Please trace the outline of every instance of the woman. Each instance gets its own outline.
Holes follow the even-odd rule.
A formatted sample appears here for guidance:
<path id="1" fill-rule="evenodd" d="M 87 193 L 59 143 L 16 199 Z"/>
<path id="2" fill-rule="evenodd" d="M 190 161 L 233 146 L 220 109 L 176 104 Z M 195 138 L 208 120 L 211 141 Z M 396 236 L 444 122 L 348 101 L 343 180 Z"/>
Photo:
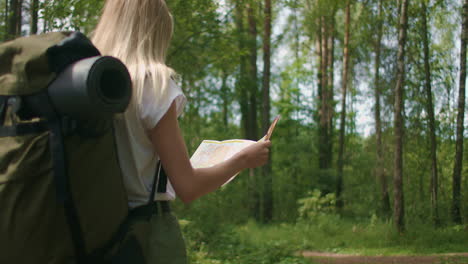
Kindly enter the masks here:
<path id="1" fill-rule="evenodd" d="M 134 210 L 144 207 L 150 197 L 159 159 L 168 177 L 166 192 L 155 194 L 154 203 L 159 212 L 151 216 L 151 228 L 149 240 L 149 263 L 186 263 L 184 245 L 177 222 L 171 214 L 160 208 L 168 208 L 167 201 L 175 199 L 176 195 L 184 202 L 188 203 L 203 195 L 215 190 L 236 173 L 247 168 L 254 168 L 265 164 L 268 159 L 270 141 L 259 142 L 248 147 L 230 159 L 213 167 L 194 169 L 191 165 L 187 151 L 178 123 L 177 118 L 181 113 L 186 100 L 181 90 L 172 79 L 175 73 L 172 69 L 165 65 L 165 56 L 172 36 L 173 26 L 172 18 L 164 0 L 107 0 L 102 15 L 92 39 L 94 43 L 103 54 L 117 57 L 125 63 L 131 75 L 134 89 L 132 101 L 124 116 L 115 121 L 119 159 L 122 167 L 130 208 Z"/>

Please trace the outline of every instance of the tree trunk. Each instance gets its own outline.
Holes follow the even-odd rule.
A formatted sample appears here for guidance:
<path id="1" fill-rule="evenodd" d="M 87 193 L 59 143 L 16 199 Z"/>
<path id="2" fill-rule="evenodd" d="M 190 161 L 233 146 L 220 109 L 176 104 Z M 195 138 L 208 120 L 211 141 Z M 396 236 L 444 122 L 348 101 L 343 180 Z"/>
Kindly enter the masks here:
<path id="1" fill-rule="evenodd" d="M 380 69 L 380 64 L 381 46 L 383 30 L 383 25 L 382 4 L 382 0 L 379 1 L 377 40 L 375 48 L 376 50 L 374 69 L 375 79 L 374 77 L 375 109 L 376 151 L 376 157 L 377 161 L 376 168 L 376 177 L 380 184 L 381 194 L 380 198 L 381 208 L 381 213 L 384 217 L 388 217 L 391 213 L 389 193 L 388 188 L 386 175 L 385 174 L 383 161 L 384 159 L 383 155 L 382 138 L 381 117 L 380 94 L 381 96 L 380 77 L 379 71 Z"/>
<path id="2" fill-rule="evenodd" d="M 262 129 L 263 134 L 266 134 L 270 124 L 270 56 L 271 20 L 271 0 L 265 0 L 264 15 L 264 28 L 263 51 L 263 88 Z M 263 180 L 264 184 L 263 203 L 263 212 L 262 217 L 265 222 L 271 221 L 273 217 L 273 202 L 271 158 L 271 154 L 270 152 L 269 161 L 263 168 Z"/>
<path id="3" fill-rule="evenodd" d="M 329 45 L 327 25 L 328 25 L 327 17 L 324 14 L 320 19 L 321 41 L 320 46 L 321 44 L 320 52 L 321 56 L 320 61 L 320 78 L 321 76 L 319 91 L 319 137 L 318 135 L 319 143 L 319 168 L 325 170 L 329 169 L 331 166 L 331 160 L 330 145 L 331 141 L 330 136 L 330 124 L 329 101 L 330 94 L 329 81 Z"/>
<path id="4" fill-rule="evenodd" d="M 457 120 L 456 139 L 456 146 L 455 163 L 453 173 L 453 183 L 452 206 L 452 218 L 455 223 L 460 224 L 462 223 L 460 198 L 461 188 L 461 175 L 463 164 L 463 139 L 465 104 L 466 67 L 466 50 L 468 35 L 468 0 L 464 0 L 462 15 L 463 22 L 462 26 L 461 39 L 460 67 L 459 91 Z"/>
<path id="5" fill-rule="evenodd" d="M 437 157 L 437 147 L 435 121 L 433 101 L 432 97 L 431 76 L 430 64 L 429 59 L 430 59 L 428 30 L 427 17 L 427 8 L 424 0 L 422 0 L 421 3 L 422 14 L 423 30 L 424 67 L 425 75 L 425 89 L 427 100 L 426 107 L 429 119 L 429 128 L 431 159 L 431 201 L 432 219 L 435 226 L 439 226 L 440 222 L 438 211 L 438 180 Z"/>
<path id="6" fill-rule="evenodd" d="M 16 24 L 16 28 L 15 33 L 16 31 L 15 37 L 17 37 L 21 36 L 22 17 L 22 10 L 23 0 L 17 0 L 18 3 L 16 9 L 17 7 Z"/>
<path id="7" fill-rule="evenodd" d="M 248 112 L 249 109 L 248 104 L 248 97 L 246 85 L 246 72 L 247 59 L 244 52 L 245 48 L 244 17 L 243 1 L 239 0 L 237 3 L 235 10 L 236 10 L 236 23 L 238 38 L 238 48 L 241 55 L 239 59 L 239 74 L 236 81 L 236 89 L 238 94 L 238 98 L 240 106 L 241 116 L 241 125 L 243 132 L 244 136 L 242 137 L 247 138 L 250 134 L 248 130 L 249 126 L 249 118 L 250 116 Z"/>
<path id="8" fill-rule="evenodd" d="M 2 41 L 4 41 L 8 40 L 8 31 L 9 25 L 8 27 L 9 19 L 9 2 L 10 1 L 6 0 L 5 3 L 4 17 L 1 19 L 3 19 L 4 27 L 2 30 Z"/>
<path id="9" fill-rule="evenodd" d="M 249 126 L 248 130 L 249 134 L 247 138 L 251 140 L 258 140 L 257 105 L 258 87 L 257 72 L 258 74 L 257 63 L 257 30 L 256 19 L 253 5 L 256 1 L 249 0 L 247 7 L 247 16 L 249 29 L 248 32 L 248 40 L 249 60 L 247 66 L 247 75 L 248 75 L 246 87 L 249 99 Z M 257 178 L 258 169 L 250 169 L 249 172 L 252 186 L 251 190 L 254 204 L 252 210 L 252 215 L 255 219 L 260 220 L 262 219 L 263 204 L 262 201 L 263 199 L 262 194 L 264 186 L 260 183 L 262 179 Z"/>
<path id="10" fill-rule="evenodd" d="M 249 27 L 249 65 L 248 69 L 249 79 L 248 89 L 249 97 L 249 102 L 250 110 L 249 108 L 250 120 L 249 128 L 250 134 L 247 139 L 256 140 L 258 139 L 257 109 L 258 83 L 257 76 L 258 72 L 257 65 L 257 31 L 256 20 L 253 5 L 254 1 L 251 1 L 247 7 Z"/>
<path id="11" fill-rule="evenodd" d="M 226 71 L 223 70 L 222 73 L 222 84 L 221 88 L 222 106 L 222 111 L 223 123 L 225 131 L 229 130 L 228 129 L 228 113 L 229 115 L 228 107 L 229 103 L 228 92 L 228 88 L 226 83 L 227 81 L 228 76 L 226 72 Z"/>
<path id="12" fill-rule="evenodd" d="M 18 30 L 21 26 L 20 27 L 21 21 L 21 0 L 8 0 L 10 1 L 9 8 L 8 20 L 7 35 L 7 39 L 10 40 L 15 38 L 20 35 Z"/>
<path id="13" fill-rule="evenodd" d="M 335 25 L 335 16 L 337 9 L 337 4 L 334 0 L 330 5 L 331 12 L 328 17 L 328 23 L 327 21 L 328 29 L 328 40 L 327 44 L 328 46 L 327 63 L 328 67 L 327 72 L 328 78 L 328 82 L 327 89 L 328 87 L 327 109 L 328 137 L 329 139 L 327 151 L 327 156 L 329 161 L 330 167 L 332 166 L 333 154 L 333 138 L 334 132 L 333 117 L 335 113 L 334 104 L 333 100 L 335 87 L 334 88 L 335 64 L 335 32 L 336 34 Z"/>
<path id="14" fill-rule="evenodd" d="M 255 140 L 254 133 L 254 129 L 256 126 L 256 120 L 254 127 L 253 117 L 256 117 L 256 105 L 255 108 L 255 113 L 251 113 L 252 109 L 252 90 L 256 89 L 256 81 L 253 85 L 252 80 L 253 71 L 257 68 L 252 69 L 252 43 L 250 19 L 250 1 L 238 0 L 240 1 L 236 1 L 236 21 L 239 37 L 239 50 L 241 51 L 240 62 L 240 73 L 237 80 L 239 96 L 239 102 L 241 110 L 242 120 L 242 125 L 244 133 L 244 137 L 250 139 Z M 249 169 L 248 174 L 248 192 L 250 209 L 249 207 L 250 215 L 255 219 L 259 219 L 260 205 L 260 198 L 258 189 L 258 185 L 253 169 Z M 248 35 L 244 27 L 245 18 L 245 7 L 247 7 L 247 19 L 249 23 L 249 28 Z M 255 84 L 255 88 L 251 87 Z M 247 49 L 249 52 L 245 52 Z"/>
<path id="15" fill-rule="evenodd" d="M 332 8 L 331 6 L 332 12 L 330 16 L 328 24 L 329 24 L 328 47 L 328 68 L 329 66 L 328 73 L 328 82 L 327 89 L 328 87 L 327 110 L 328 134 L 329 142 L 327 152 L 328 159 L 330 162 L 330 168 L 331 166 L 332 157 L 333 149 L 333 143 L 334 127 L 333 123 L 334 109 L 334 100 L 333 102 L 334 96 L 334 51 L 335 29 L 335 22 L 336 4 L 333 4 Z"/>
<path id="16" fill-rule="evenodd" d="M 316 34 L 316 38 L 315 42 L 316 48 L 316 55 L 318 59 L 317 72 L 317 92 L 318 100 L 317 107 L 318 111 L 316 116 L 315 117 L 316 123 L 319 124 L 318 128 L 319 140 L 318 145 L 319 143 L 319 167 L 321 163 L 321 157 L 320 144 L 321 128 L 320 124 L 321 120 L 320 121 L 321 113 L 321 102 L 323 86 L 322 81 L 322 77 L 323 73 L 322 72 L 323 59 L 322 52 L 323 54 L 322 48 L 321 41 L 322 43 L 321 21 L 321 17 L 318 17 L 316 20 L 317 29 Z"/>
<path id="17" fill-rule="evenodd" d="M 399 18 L 399 28 L 397 64 L 397 72 L 395 89 L 394 116 L 394 129 L 395 143 L 394 147 L 395 151 L 394 164 L 394 221 L 397 231 L 401 233 L 405 231 L 404 214 L 403 174 L 403 161 L 402 157 L 403 153 L 403 144 L 404 122 L 402 113 L 404 105 L 403 93 L 405 74 L 405 48 L 407 29 L 407 12 L 409 0 L 401 0 L 401 14 Z"/>
<path id="18" fill-rule="evenodd" d="M 331 19 L 335 19 L 333 15 L 329 16 L 324 15 L 320 17 L 320 36 L 319 34 L 320 46 L 319 53 L 321 57 L 320 59 L 319 74 L 320 75 L 318 97 L 319 95 L 319 118 L 318 127 L 319 164 L 319 168 L 323 170 L 327 170 L 331 168 L 332 158 L 332 134 L 333 126 L 332 128 L 333 118 L 333 87 L 332 83 L 333 77 L 333 73 L 331 70 L 332 66 L 333 54 L 331 53 L 332 45 L 330 40 L 334 38 L 333 33 L 334 29 L 332 28 L 333 24 Z M 331 177 L 328 175 L 324 175 L 324 177 Z"/>
<path id="19" fill-rule="evenodd" d="M 30 13 L 31 17 L 30 24 L 30 35 L 37 34 L 38 28 L 38 4 L 39 4 L 38 0 L 31 0 L 30 7 Z"/>
<path id="20" fill-rule="evenodd" d="M 343 206 L 342 194 L 341 196 L 343 185 L 343 169 L 344 163 L 343 159 L 344 151 L 345 129 L 346 109 L 347 84 L 348 82 L 349 55 L 349 43 L 350 33 L 349 29 L 350 25 L 350 0 L 346 0 L 345 23 L 344 49 L 343 54 L 343 66 L 342 87 L 341 110 L 340 124 L 339 141 L 338 164 L 337 184 L 336 188 L 337 206 L 340 210 Z"/>

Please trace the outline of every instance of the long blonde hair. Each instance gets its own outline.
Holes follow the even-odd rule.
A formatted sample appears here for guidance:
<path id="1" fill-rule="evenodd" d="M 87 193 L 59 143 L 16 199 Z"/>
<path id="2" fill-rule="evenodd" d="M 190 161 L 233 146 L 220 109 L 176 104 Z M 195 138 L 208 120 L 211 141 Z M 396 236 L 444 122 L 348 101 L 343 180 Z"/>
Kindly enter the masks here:
<path id="1" fill-rule="evenodd" d="M 100 20 L 92 36 L 92 41 L 103 55 L 113 56 L 120 59 L 127 67 L 132 78 L 133 88 L 133 100 L 135 106 L 139 106 L 142 100 L 142 92 L 145 81 L 149 78 L 152 82 L 152 88 L 153 96 L 163 96 L 167 89 L 170 78 L 174 75 L 174 71 L 165 64 L 166 53 L 172 36 L 173 28 L 173 20 L 164 0 L 107 0 L 104 7 Z"/>

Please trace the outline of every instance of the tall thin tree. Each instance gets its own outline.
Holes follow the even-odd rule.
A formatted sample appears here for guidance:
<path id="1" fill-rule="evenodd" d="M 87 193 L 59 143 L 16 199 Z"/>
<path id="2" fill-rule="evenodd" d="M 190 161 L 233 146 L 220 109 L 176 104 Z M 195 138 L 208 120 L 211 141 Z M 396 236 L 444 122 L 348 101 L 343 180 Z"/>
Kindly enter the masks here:
<path id="1" fill-rule="evenodd" d="M 429 122 L 430 151 L 431 153 L 431 202 L 432 218 L 434 225 L 438 226 L 440 222 L 438 211 L 438 185 L 437 152 L 437 146 L 435 121 L 433 101 L 432 95 L 431 78 L 429 39 L 429 34 L 427 16 L 428 11 L 426 4 L 426 0 L 421 0 L 421 11 L 423 27 L 423 44 L 424 62 L 425 84 L 425 90 L 427 99 L 426 104 L 426 110 L 428 114 Z"/>
<path id="2" fill-rule="evenodd" d="M 378 6 L 377 31 L 377 39 L 375 45 L 374 81 L 375 110 L 374 115 L 375 115 L 376 145 L 376 160 L 377 160 L 375 169 L 376 175 L 380 185 L 380 210 L 383 216 L 391 216 L 390 207 L 390 201 L 387 180 L 387 176 L 385 175 L 383 150 L 382 137 L 381 112 L 381 93 L 380 74 L 381 52 L 383 29 L 383 0 L 379 0 Z"/>
<path id="3" fill-rule="evenodd" d="M 343 61 L 343 65 L 342 86 L 341 91 L 342 91 L 340 124 L 339 141 L 338 164 L 337 182 L 336 191 L 337 202 L 337 206 L 340 210 L 343 206 L 342 192 L 343 184 L 343 176 L 344 158 L 343 160 L 345 145 L 345 133 L 346 111 L 346 101 L 347 93 L 349 61 L 350 57 L 349 51 L 350 29 L 350 10 L 351 4 L 350 0 L 346 0 L 345 21 L 345 33 L 344 40 Z"/>
<path id="4" fill-rule="evenodd" d="M 407 13 L 409 0 L 401 0 L 401 8 L 399 20 L 398 39 L 397 71 L 396 76 L 396 82 L 394 94 L 395 95 L 394 110 L 394 135 L 395 139 L 394 146 L 395 151 L 394 162 L 394 221 L 397 231 L 401 233 L 405 231 L 404 214 L 403 174 L 403 142 L 404 126 L 403 113 L 404 103 L 403 92 L 405 77 L 405 48 L 407 32 L 408 15 Z"/>
<path id="5" fill-rule="evenodd" d="M 250 116 L 248 113 L 249 108 L 248 105 L 248 96 L 246 86 L 247 59 L 245 49 L 246 43 L 245 45 L 244 11 L 244 4 L 242 0 L 238 0 L 240 1 L 235 2 L 235 17 L 237 33 L 238 46 L 239 54 L 239 71 L 238 75 L 236 79 L 236 88 L 238 95 L 238 99 L 240 107 L 241 117 L 241 124 L 243 131 L 244 135 L 243 136 L 247 138 L 250 134 L 248 130 L 249 125 L 250 121 L 249 120 Z"/>
<path id="6" fill-rule="evenodd" d="M 2 14 L 3 14 L 2 18 L 2 22 L 3 26 L 0 32 L 1 32 L 1 41 L 3 41 L 7 40 L 8 23 L 9 13 L 9 2 L 8 0 L 4 2 L 4 10 Z"/>
<path id="7" fill-rule="evenodd" d="M 8 6 L 9 8 L 7 18 L 8 16 L 7 31 L 7 39 L 12 39 L 18 36 L 19 36 L 18 27 L 19 29 L 18 21 L 21 21 L 21 0 L 8 0 L 6 1 L 10 1 Z"/>
<path id="8" fill-rule="evenodd" d="M 328 114 L 328 128 L 330 141 L 328 145 L 328 149 L 327 152 L 329 157 L 330 163 L 332 159 L 333 148 L 334 128 L 334 116 L 335 112 L 334 105 L 334 69 L 335 55 L 334 57 L 335 49 L 336 27 L 335 17 L 337 10 L 338 5 L 336 1 L 330 1 L 329 6 L 330 12 L 328 20 L 328 32 L 329 30 L 328 39 L 328 50 L 329 54 L 327 55 L 328 63 L 328 80 L 327 87 L 329 91 L 328 94 L 327 112 Z"/>
<path id="9" fill-rule="evenodd" d="M 39 3 L 38 0 L 31 0 L 30 5 L 30 17 L 31 15 L 30 23 L 30 34 L 37 34 L 38 30 L 38 7 Z"/>
<path id="10" fill-rule="evenodd" d="M 317 12 L 317 27 L 318 25 L 316 43 L 319 62 L 317 76 L 318 74 L 318 114 L 317 118 L 318 126 L 318 147 L 319 151 L 318 156 L 320 169 L 326 171 L 331 168 L 332 160 L 332 146 L 333 140 L 332 135 L 333 125 L 333 113 L 334 109 L 333 102 L 333 73 L 332 68 L 333 54 L 331 50 L 333 47 L 333 42 L 335 30 L 333 29 L 336 9 L 335 7 L 336 1 L 332 2 L 334 8 L 328 9 L 328 2 L 317 0 L 316 7 L 319 12 Z"/>
<path id="11" fill-rule="evenodd" d="M 248 73 L 249 79 L 248 87 L 249 99 L 249 107 L 250 121 L 249 128 L 250 134 L 247 138 L 254 140 L 258 140 L 257 107 L 258 87 L 258 83 L 257 52 L 257 26 L 255 14 L 255 9 L 254 5 L 255 1 L 249 1 L 247 8 L 247 13 L 249 29 L 248 31 L 249 35 L 248 39 L 249 53 Z"/>
<path id="12" fill-rule="evenodd" d="M 263 134 L 266 134 L 269 127 L 270 119 L 270 72 L 271 64 L 270 60 L 271 54 L 270 50 L 271 34 L 271 0 L 265 0 L 264 7 L 264 25 L 263 48 L 263 62 L 262 95 L 263 99 L 262 108 L 262 128 Z M 273 201 L 272 178 L 272 173 L 271 164 L 269 161 L 263 168 L 263 180 L 264 184 L 263 189 L 263 212 L 262 216 L 263 220 L 267 222 L 273 219 Z M 271 161 L 271 154 L 270 159 Z"/>
<path id="13" fill-rule="evenodd" d="M 225 69 L 222 69 L 221 72 L 222 83 L 221 88 L 222 109 L 223 125 L 226 132 L 228 128 L 228 115 L 229 111 L 228 109 L 229 103 L 228 92 L 227 81 L 228 75 Z"/>
<path id="14" fill-rule="evenodd" d="M 458 100 L 457 128 L 456 131 L 456 146 L 455 161 L 453 173 L 452 208 L 452 219 L 455 223 L 462 224 L 461 211 L 461 193 L 461 175 L 463 164 L 463 140 L 465 105 L 466 70 L 466 51 L 468 36 L 468 0 L 464 0 L 462 12 L 462 18 L 463 22 L 462 24 L 461 41 L 460 64 L 460 68 Z"/>
<path id="15" fill-rule="evenodd" d="M 23 0 L 17 0 L 18 3 L 17 4 L 16 9 L 17 7 L 16 13 L 16 17 L 15 15 L 16 20 L 15 27 L 16 25 L 15 33 L 15 37 L 17 37 L 21 36 L 22 18 L 23 12 L 22 14 L 23 8 Z"/>

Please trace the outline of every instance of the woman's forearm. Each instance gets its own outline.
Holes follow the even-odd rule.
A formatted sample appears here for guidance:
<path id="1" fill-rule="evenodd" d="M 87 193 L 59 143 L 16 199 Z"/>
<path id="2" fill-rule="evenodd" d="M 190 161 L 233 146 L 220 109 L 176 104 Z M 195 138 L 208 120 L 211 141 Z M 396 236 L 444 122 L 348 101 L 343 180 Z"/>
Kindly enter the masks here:
<path id="1" fill-rule="evenodd" d="M 203 168 L 197 168 L 193 170 L 193 178 L 191 176 L 192 188 L 186 188 L 189 189 L 186 198 L 179 195 L 184 202 L 187 203 L 192 201 L 210 192 L 214 191 L 236 174 L 245 168 L 243 157 L 241 155 L 237 155 L 225 161 L 215 165 L 211 167 Z"/>

